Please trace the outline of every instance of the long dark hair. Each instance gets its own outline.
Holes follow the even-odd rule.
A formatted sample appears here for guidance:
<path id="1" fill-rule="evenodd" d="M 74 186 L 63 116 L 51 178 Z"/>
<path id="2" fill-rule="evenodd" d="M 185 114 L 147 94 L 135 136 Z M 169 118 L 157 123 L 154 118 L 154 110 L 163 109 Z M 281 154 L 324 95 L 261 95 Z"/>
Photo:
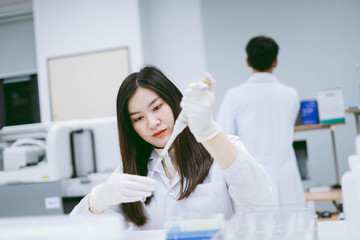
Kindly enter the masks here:
<path id="1" fill-rule="evenodd" d="M 181 110 L 180 103 L 182 95 L 178 88 L 159 70 L 151 65 L 143 68 L 137 73 L 133 73 L 126 77 L 120 87 L 117 97 L 117 119 L 119 139 L 124 173 L 147 176 L 148 170 L 147 168 L 150 155 L 154 147 L 139 136 L 133 128 L 128 111 L 128 102 L 131 97 L 139 87 L 150 89 L 157 93 L 171 108 L 175 119 L 179 114 Z M 203 182 L 207 175 L 212 164 L 213 160 L 210 155 L 202 145 L 196 141 L 188 126 L 176 139 L 174 143 L 175 151 L 175 156 L 179 169 L 180 180 L 181 186 L 178 200 L 186 198 L 194 191 L 197 185 Z M 145 213 L 144 207 L 141 202 L 135 202 L 131 203 L 122 203 L 123 211 L 128 220 L 139 226 L 144 225 L 148 219 Z M 146 204 L 149 204 L 151 198 L 147 198 Z"/>

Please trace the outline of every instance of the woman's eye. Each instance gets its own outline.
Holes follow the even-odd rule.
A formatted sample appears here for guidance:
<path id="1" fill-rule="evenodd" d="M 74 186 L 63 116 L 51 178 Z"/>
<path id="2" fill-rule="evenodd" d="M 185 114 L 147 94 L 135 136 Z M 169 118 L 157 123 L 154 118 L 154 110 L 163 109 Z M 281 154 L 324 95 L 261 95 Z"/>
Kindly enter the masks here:
<path id="1" fill-rule="evenodd" d="M 157 106 L 152 110 L 155 111 L 161 108 L 162 104 L 161 104 Z"/>
<path id="2" fill-rule="evenodd" d="M 136 122 L 140 121 L 143 117 L 141 116 L 139 117 L 134 119 L 133 121 Z"/>

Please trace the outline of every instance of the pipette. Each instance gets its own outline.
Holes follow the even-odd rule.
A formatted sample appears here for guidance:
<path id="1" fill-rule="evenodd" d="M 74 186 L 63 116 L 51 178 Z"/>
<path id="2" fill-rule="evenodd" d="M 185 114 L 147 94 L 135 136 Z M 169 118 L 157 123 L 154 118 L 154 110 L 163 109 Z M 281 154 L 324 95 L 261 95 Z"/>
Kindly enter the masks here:
<path id="1" fill-rule="evenodd" d="M 159 164 L 164 158 L 169 149 L 177 136 L 185 129 L 188 123 L 188 120 L 184 111 L 182 110 L 179 115 L 174 125 L 173 131 L 168 141 L 157 160 L 153 168 L 153 169 L 150 170 L 148 174 L 148 177 L 153 177 L 154 172 L 157 168 Z"/>
<path id="2" fill-rule="evenodd" d="M 153 167 L 148 173 L 148 177 L 152 178 L 154 173 L 158 166 L 161 161 L 165 158 L 166 154 L 174 141 L 179 134 L 185 129 L 188 124 L 188 120 L 186 114 L 184 110 L 181 110 L 181 111 L 178 117 L 175 122 L 174 126 L 173 131 L 168 141 L 157 160 Z M 200 83 L 200 88 L 202 89 L 209 88 L 211 83 L 209 79 L 205 78 Z M 142 202 L 145 202 L 146 198 L 147 197 L 145 197 Z"/>

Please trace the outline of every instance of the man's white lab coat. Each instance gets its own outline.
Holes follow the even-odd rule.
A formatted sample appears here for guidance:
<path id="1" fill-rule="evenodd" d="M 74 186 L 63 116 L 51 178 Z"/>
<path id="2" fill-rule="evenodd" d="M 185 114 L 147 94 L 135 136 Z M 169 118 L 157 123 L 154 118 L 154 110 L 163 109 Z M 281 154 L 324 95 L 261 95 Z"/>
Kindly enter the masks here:
<path id="1" fill-rule="evenodd" d="M 293 142 L 294 126 L 297 115 L 300 105 L 299 98 L 296 90 L 279 82 L 277 78 L 271 73 L 256 73 L 251 75 L 247 82 L 228 90 L 223 100 L 218 114 L 217 121 L 220 125 L 225 133 L 239 136 L 254 159 L 263 165 L 273 179 L 274 191 L 272 204 L 291 204 L 304 203 L 304 193 L 294 151 L 292 146 Z"/>
<path id="2" fill-rule="evenodd" d="M 131 223 L 125 220 L 122 210 L 118 205 L 111 206 L 102 214 L 116 214 L 122 217 L 126 227 L 132 228 L 135 230 L 146 230 L 163 229 L 165 221 L 178 216 L 189 217 L 202 217 L 220 213 L 224 214 L 225 219 L 229 219 L 236 211 L 240 211 L 244 209 L 255 209 L 269 204 L 271 197 L 271 190 L 272 188 L 271 179 L 262 166 L 253 160 L 238 137 L 232 136 L 228 137 L 236 146 L 238 150 L 238 155 L 234 163 L 228 169 L 221 169 L 215 160 L 209 171 L 208 175 L 205 179 L 203 183 L 198 185 L 193 193 L 188 198 L 181 200 L 177 200 L 180 189 L 180 180 L 177 173 L 171 182 L 166 176 L 162 165 L 160 164 L 153 177 L 156 181 L 156 189 L 151 203 L 145 207 L 149 219 L 147 224 L 140 228 L 132 225 Z M 84 216 L 95 215 L 89 211 L 88 200 L 89 194 L 74 208 L 70 215 Z M 153 151 L 150 158 L 149 168 L 150 170 L 157 159 L 157 153 Z M 119 167 L 114 171 L 122 172 L 121 167 Z"/>

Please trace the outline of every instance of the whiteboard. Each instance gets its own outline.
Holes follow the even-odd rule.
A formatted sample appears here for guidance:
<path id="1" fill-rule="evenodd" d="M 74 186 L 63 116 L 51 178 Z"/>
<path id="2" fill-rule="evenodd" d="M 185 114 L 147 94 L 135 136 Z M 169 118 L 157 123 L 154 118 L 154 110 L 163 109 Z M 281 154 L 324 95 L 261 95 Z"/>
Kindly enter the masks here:
<path id="1" fill-rule="evenodd" d="M 116 99 L 118 90 L 122 82 L 129 73 L 128 48 L 122 48 L 97 52 L 68 56 L 48 59 L 49 79 L 51 107 L 52 121 L 96 118 L 116 116 Z"/>

